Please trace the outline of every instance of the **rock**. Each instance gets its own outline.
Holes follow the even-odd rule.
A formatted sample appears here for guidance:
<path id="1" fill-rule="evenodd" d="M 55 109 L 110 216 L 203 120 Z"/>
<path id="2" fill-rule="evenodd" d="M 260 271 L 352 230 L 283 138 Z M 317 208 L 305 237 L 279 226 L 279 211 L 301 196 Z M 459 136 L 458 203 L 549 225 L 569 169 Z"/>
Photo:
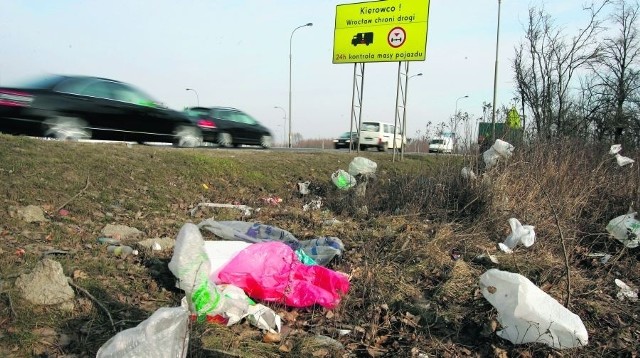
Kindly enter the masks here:
<path id="1" fill-rule="evenodd" d="M 345 348 L 344 347 L 341 343 L 334 339 L 327 336 L 321 335 L 317 335 L 312 338 L 313 344 L 315 346 L 328 348 L 332 350 L 342 350 Z"/>
<path id="2" fill-rule="evenodd" d="M 175 244 L 175 239 L 171 238 L 155 238 L 151 239 L 148 239 L 140 241 L 136 245 L 142 248 L 149 250 L 149 251 L 154 250 L 158 251 L 163 250 L 167 250 L 173 248 Z M 158 250 L 158 246 L 161 248 Z"/>
<path id="3" fill-rule="evenodd" d="M 15 282 L 15 286 L 24 298 L 32 304 L 43 305 L 58 305 L 61 310 L 73 310 L 73 301 L 75 294 L 73 290 L 69 285 L 67 279 L 64 275 L 62 267 L 59 262 L 49 259 L 44 259 L 37 263 L 31 274 L 24 274 L 18 277 Z"/>
<path id="4" fill-rule="evenodd" d="M 9 213 L 11 217 L 16 217 L 16 216 L 20 219 L 29 223 L 34 222 L 48 222 L 49 220 L 44 217 L 44 213 L 43 209 L 37 206 L 33 205 L 29 205 L 24 207 L 9 207 Z"/>
<path id="5" fill-rule="evenodd" d="M 135 228 L 130 227 L 123 225 L 119 225 L 107 224 L 102 230 L 101 232 L 103 236 L 119 238 L 120 239 L 124 239 L 136 237 L 142 234 L 142 232 Z"/>

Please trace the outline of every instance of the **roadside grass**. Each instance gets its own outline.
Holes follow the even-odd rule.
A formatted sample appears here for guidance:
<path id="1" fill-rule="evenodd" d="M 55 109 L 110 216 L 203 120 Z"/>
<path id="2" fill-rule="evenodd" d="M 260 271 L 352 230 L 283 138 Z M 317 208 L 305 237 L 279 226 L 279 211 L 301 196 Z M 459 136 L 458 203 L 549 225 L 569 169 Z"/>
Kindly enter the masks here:
<path id="1" fill-rule="evenodd" d="M 189 356 L 296 357 L 303 356 L 342 357 L 344 352 L 332 351 L 313 340 L 320 334 L 340 341 L 350 356 L 411 357 L 423 352 L 433 356 L 544 356 L 557 354 L 545 345 L 533 344 L 515 346 L 497 337 L 490 327 L 497 313 L 479 293 L 478 276 L 492 267 L 522 274 L 581 317 L 590 333 L 589 346 L 561 352 L 563 356 L 630 355 L 640 350 L 639 308 L 636 304 L 616 299 L 615 277 L 638 288 L 638 249 L 627 249 L 603 231 L 608 221 L 639 203 L 640 166 L 618 167 L 606 148 L 575 143 L 541 143 L 516 149 L 514 157 L 490 170 L 484 170 L 480 156 L 406 155 L 393 161 L 390 153 L 360 152 L 378 164 L 377 176 L 366 183 L 366 195 L 336 189 L 329 177 L 336 169 L 346 169 L 356 153 L 330 151 L 300 152 L 254 150 L 194 149 L 48 141 L 0 135 L 0 186 L 5 209 L 0 211 L 1 326 L 7 333 L 0 335 L 0 355 L 22 357 L 71 354 L 91 356 L 116 332 L 136 325 L 160 307 L 178 305 L 183 295 L 166 266 L 173 252 L 146 252 L 123 260 L 108 256 L 105 247 L 95 241 L 106 223 L 134 226 L 144 233 L 144 238 L 175 237 L 182 224 L 206 219 L 259 221 L 288 230 L 301 240 L 317 236 L 337 236 L 345 242 L 346 252 L 329 267 L 351 275 L 351 289 L 336 309 L 329 311 L 319 307 L 297 309 L 268 304 L 282 316 L 285 327 L 280 343 L 264 343 L 262 333 L 245 323 L 229 327 L 192 323 Z M 35 307 L 23 302 L 11 284 L 17 275 L 30 271 L 47 250 L 66 250 L 69 254 L 48 256 L 60 262 L 66 275 L 108 309 L 114 326 L 101 307 L 79 290 L 74 311 L 65 315 L 50 307 Z M 495 248 L 507 235 L 510 216 L 536 227 L 536 244 L 508 256 Z M 45 210 L 49 223 L 26 223 L 10 215 L 12 206 L 38 205 Z M 244 204 L 261 210 L 248 219 L 238 210 L 201 208 L 191 217 L 190 210 L 202 202 Z M 68 336 L 70 343 L 63 347 L 43 336 L 43 326 Z M 311 194 L 303 198 L 296 192 L 296 182 L 311 181 Z M 479 178 L 471 182 L 460 177 L 461 166 L 473 168 Z M 320 196 L 323 209 L 303 211 L 303 205 Z M 604 265 L 589 253 L 609 253 L 613 258 Z M 496 256 L 498 265 L 478 259 L 481 254 Z M 280 205 L 269 205 L 264 199 L 282 197 Z M 323 220 L 340 219 L 341 225 L 323 225 Z M 462 260 L 452 260 L 452 250 L 459 250 Z M 14 254 L 19 247 L 27 252 L 22 258 Z M 69 211 L 67 217 L 57 213 L 60 206 Z M 638 152 L 624 154 L 638 160 Z"/>

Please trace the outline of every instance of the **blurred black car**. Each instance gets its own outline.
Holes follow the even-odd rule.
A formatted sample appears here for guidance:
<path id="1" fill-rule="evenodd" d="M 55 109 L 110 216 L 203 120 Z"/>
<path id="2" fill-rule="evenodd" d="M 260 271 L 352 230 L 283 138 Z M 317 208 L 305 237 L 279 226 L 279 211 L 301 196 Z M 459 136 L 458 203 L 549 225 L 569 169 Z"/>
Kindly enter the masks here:
<path id="1" fill-rule="evenodd" d="M 170 142 L 177 146 L 190 147 L 201 145 L 202 140 L 201 130 L 183 113 L 167 108 L 141 91 L 127 84 L 110 79 L 85 76 L 48 75 L 20 85 L 9 88 L 0 87 L 0 132 L 65 139 L 95 139 L 146 142 Z"/>
<path id="2" fill-rule="evenodd" d="M 357 148 L 358 140 L 358 132 L 345 132 L 338 138 L 333 140 L 335 149 L 348 148 L 350 144 L 351 145 L 351 149 L 355 149 Z"/>
<path id="3" fill-rule="evenodd" d="M 184 111 L 200 129 L 202 133 L 204 141 L 214 143 L 222 147 L 238 147 L 241 145 L 258 145 L 264 148 L 272 147 L 273 137 L 269 129 L 264 126 L 252 117 L 244 112 L 235 108 L 227 107 L 190 107 Z"/>

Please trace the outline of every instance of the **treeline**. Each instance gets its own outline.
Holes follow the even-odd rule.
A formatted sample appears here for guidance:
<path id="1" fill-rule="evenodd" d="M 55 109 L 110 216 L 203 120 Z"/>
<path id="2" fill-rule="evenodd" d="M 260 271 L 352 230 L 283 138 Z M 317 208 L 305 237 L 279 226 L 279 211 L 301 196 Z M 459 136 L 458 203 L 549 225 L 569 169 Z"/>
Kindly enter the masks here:
<path id="1" fill-rule="evenodd" d="M 538 139 L 547 139 L 571 137 L 585 138 L 589 140 L 622 143 L 636 147 L 640 146 L 640 40 L 638 36 L 638 18 L 640 7 L 636 0 L 602 0 L 583 5 L 583 11 L 587 14 L 586 23 L 572 33 L 556 23 L 553 17 L 542 7 L 530 7 L 524 37 L 516 48 L 512 66 L 517 86 L 516 93 L 517 99 L 525 109 L 527 133 Z"/>

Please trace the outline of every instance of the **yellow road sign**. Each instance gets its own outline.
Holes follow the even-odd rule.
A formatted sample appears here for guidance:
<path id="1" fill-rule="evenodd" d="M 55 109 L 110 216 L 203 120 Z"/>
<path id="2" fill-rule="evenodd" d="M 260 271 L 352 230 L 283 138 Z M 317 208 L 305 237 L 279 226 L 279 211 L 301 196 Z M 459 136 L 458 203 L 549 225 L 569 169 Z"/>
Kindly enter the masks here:
<path id="1" fill-rule="evenodd" d="M 426 57 L 426 46 L 428 26 L 429 0 L 386 0 L 337 5 L 334 35 L 333 63 L 391 62 L 408 61 L 424 61 Z"/>

